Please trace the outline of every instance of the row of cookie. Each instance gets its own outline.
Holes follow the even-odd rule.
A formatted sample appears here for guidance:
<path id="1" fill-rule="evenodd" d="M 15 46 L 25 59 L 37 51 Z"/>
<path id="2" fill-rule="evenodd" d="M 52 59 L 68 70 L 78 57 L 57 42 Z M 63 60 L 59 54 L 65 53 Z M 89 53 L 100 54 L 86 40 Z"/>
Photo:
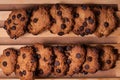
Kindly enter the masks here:
<path id="1" fill-rule="evenodd" d="M 12 48 L 8 48 L 4 50 L 2 55 L 0 57 L 0 67 L 2 70 L 6 75 L 10 75 L 13 72 L 15 72 L 17 76 L 19 76 L 21 80 L 32 80 L 35 75 L 41 77 L 49 77 L 47 76 L 52 75 L 55 77 L 62 77 L 67 75 L 71 76 L 76 73 L 83 73 L 85 74 L 90 73 L 94 73 L 98 71 L 98 70 L 102 70 L 102 71 L 111 69 L 111 68 L 115 67 L 117 59 L 118 51 L 112 46 L 97 46 L 79 45 L 74 45 L 56 46 L 51 46 L 43 45 L 38 43 L 31 46 L 29 46 L 21 47 L 20 50 L 16 50 Z"/>
<path id="2" fill-rule="evenodd" d="M 32 10 L 27 10 L 27 12 L 24 10 L 16 10 L 12 11 L 12 12 L 9 16 L 7 20 L 6 20 L 4 24 L 4 28 L 7 32 L 10 37 L 15 39 L 23 35 L 28 29 L 28 32 L 33 33 L 31 34 L 37 35 L 42 32 L 48 29 L 51 33 L 60 35 L 61 36 L 70 32 L 71 31 L 77 35 L 81 35 L 82 36 L 94 33 L 98 36 L 108 36 L 117 26 L 116 27 L 117 21 L 115 15 L 115 10 L 110 7 L 103 7 L 103 6 L 91 8 L 90 6 L 86 5 L 78 5 L 75 7 L 70 6 L 72 5 L 66 5 L 54 4 L 56 5 L 48 6 L 41 6 Z"/>

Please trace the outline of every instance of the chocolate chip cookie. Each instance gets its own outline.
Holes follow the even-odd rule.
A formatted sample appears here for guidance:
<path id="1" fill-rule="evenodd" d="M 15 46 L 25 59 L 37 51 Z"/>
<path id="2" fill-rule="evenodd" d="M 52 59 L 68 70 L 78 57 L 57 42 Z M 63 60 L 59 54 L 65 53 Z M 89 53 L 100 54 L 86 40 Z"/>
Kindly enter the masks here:
<path id="1" fill-rule="evenodd" d="M 68 70 L 68 64 L 66 62 L 67 59 L 64 53 L 64 50 L 62 46 L 56 46 L 58 47 L 54 47 L 54 52 L 56 59 L 55 57 L 54 68 L 54 74 L 53 72 L 54 76 L 59 77 L 64 76 L 65 75 L 67 70 Z"/>
<path id="2" fill-rule="evenodd" d="M 95 16 L 93 12 L 89 7 L 90 6 L 82 5 L 80 7 L 79 5 L 76 9 L 76 13 L 75 11 L 74 16 L 75 20 L 74 18 L 75 22 L 75 24 L 73 30 L 73 32 L 77 35 L 81 35 L 82 36 L 86 35 L 91 34 L 95 31 L 96 27 L 96 25 Z"/>
<path id="3" fill-rule="evenodd" d="M 38 43 L 33 46 L 36 48 L 36 52 L 38 56 L 39 62 L 38 64 L 37 75 L 41 77 L 46 77 L 50 75 L 53 69 L 53 66 L 54 56 L 52 52 L 52 48 L 48 46 L 46 46 Z"/>
<path id="4" fill-rule="evenodd" d="M 115 13 L 113 9 L 109 7 L 102 7 L 98 8 L 95 8 L 94 11 L 96 13 L 98 21 L 97 19 L 98 22 L 97 27 L 97 28 L 95 32 L 95 35 L 99 37 L 106 36 L 107 36 L 111 33 L 113 32 L 116 27 L 116 19 L 114 15 Z"/>
<path id="5" fill-rule="evenodd" d="M 98 69 L 99 71 L 100 66 L 99 61 L 99 53 L 98 49 L 97 49 L 94 47 L 87 47 L 87 50 L 86 59 L 83 65 L 83 72 L 86 73 L 95 73 Z"/>
<path id="6" fill-rule="evenodd" d="M 50 13 L 52 17 L 52 21 L 53 23 L 50 29 L 50 32 L 54 34 L 59 34 L 57 35 L 61 36 L 70 32 L 72 28 L 73 24 L 73 22 L 72 17 L 73 19 L 72 13 L 72 9 L 69 7 L 65 5 L 61 5 L 57 4 L 55 6 L 54 4 L 50 10 Z"/>
<path id="7" fill-rule="evenodd" d="M 37 10 L 34 10 L 32 14 L 30 23 L 28 27 L 30 33 L 34 34 L 35 35 L 36 35 L 42 32 L 50 27 L 50 17 L 48 13 L 48 12 L 44 6 L 40 6 Z"/>
<path id="8" fill-rule="evenodd" d="M 84 64 L 86 51 L 82 45 L 74 45 L 70 46 L 67 46 L 66 49 L 67 50 L 66 53 L 67 57 L 68 55 L 67 64 L 69 64 L 69 69 L 67 73 L 67 75 L 70 75 L 71 76 L 76 73 L 79 73 L 81 69 L 83 62 Z"/>
<path id="9" fill-rule="evenodd" d="M 101 60 L 100 58 L 101 61 L 101 66 L 102 64 L 101 69 L 102 70 L 108 70 L 114 67 L 115 67 L 115 65 L 117 58 L 118 51 L 112 46 L 106 45 L 108 46 L 103 46 L 100 48 L 104 50 L 99 54 L 101 54 L 100 56 Z"/>
<path id="10" fill-rule="evenodd" d="M 9 76 L 9 75 L 15 71 L 15 67 L 17 59 L 17 51 L 14 49 L 12 48 L 8 48 L 4 50 L 2 55 L 0 57 L 0 67 L 5 75 Z"/>
<path id="11" fill-rule="evenodd" d="M 18 9 L 20 10 L 16 10 L 12 11 L 7 19 L 4 23 L 4 28 L 7 32 L 10 37 L 10 38 L 14 39 L 13 38 L 15 39 L 21 36 L 25 33 L 28 20 L 28 17 L 26 11 L 22 9 Z"/>
<path id="12" fill-rule="evenodd" d="M 16 75 L 19 76 L 20 79 L 23 80 L 33 80 L 34 74 L 33 73 L 36 69 L 36 64 L 37 64 L 35 51 L 34 50 L 31 46 L 24 46 L 26 47 L 21 47 L 19 53 L 18 60 L 17 58 L 16 71 Z"/>

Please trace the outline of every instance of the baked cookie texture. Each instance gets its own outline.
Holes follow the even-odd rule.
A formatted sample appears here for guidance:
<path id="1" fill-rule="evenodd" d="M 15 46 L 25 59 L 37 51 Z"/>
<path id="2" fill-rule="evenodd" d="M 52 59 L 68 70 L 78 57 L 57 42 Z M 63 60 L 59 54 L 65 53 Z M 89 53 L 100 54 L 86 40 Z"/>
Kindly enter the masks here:
<path id="1" fill-rule="evenodd" d="M 67 46 L 66 49 L 66 54 L 68 58 L 67 60 L 67 64 L 69 64 L 69 70 L 67 71 L 67 75 L 71 76 L 76 73 L 80 73 L 80 71 L 82 68 L 82 66 L 85 60 L 86 51 L 84 47 L 81 45 L 70 45 L 72 46 Z"/>
<path id="2" fill-rule="evenodd" d="M 117 60 L 118 58 L 118 53 L 117 49 L 116 49 L 112 46 L 106 45 L 108 46 L 102 46 L 101 48 L 102 50 L 100 54 L 101 66 L 102 64 L 101 69 L 102 70 L 105 71 L 103 70 L 108 70 L 114 68 Z"/>
<path id="3" fill-rule="evenodd" d="M 10 37 L 10 38 L 15 39 L 23 35 L 24 34 L 25 34 L 28 21 L 28 17 L 26 11 L 27 10 L 21 9 L 17 10 L 12 11 L 7 19 L 4 23 L 4 28 Z"/>
<path id="4" fill-rule="evenodd" d="M 29 46 L 24 46 L 26 47 L 21 47 L 19 53 L 19 54 L 17 61 L 16 70 L 16 75 L 22 80 L 33 80 L 34 78 L 34 73 L 36 69 L 37 65 L 36 57 L 36 53 L 34 51 L 33 47 Z"/>
<path id="5" fill-rule="evenodd" d="M 93 73 L 97 72 L 100 68 L 99 59 L 99 52 L 97 48 L 93 47 L 89 47 L 91 46 L 87 47 L 87 50 L 86 59 L 83 65 L 83 71 L 82 69 L 83 73 Z"/>
<path id="6" fill-rule="evenodd" d="M 50 29 L 50 32 L 54 34 L 59 34 L 57 35 L 61 36 L 70 32 L 72 28 L 73 24 L 73 23 L 72 8 L 65 5 L 56 4 L 55 6 L 54 4 L 50 10 L 50 13 L 52 17 L 52 23 L 53 23 Z"/>
<path id="7" fill-rule="evenodd" d="M 33 10 L 32 15 L 30 21 L 30 23 L 28 27 L 29 32 L 35 35 L 36 35 L 48 29 L 49 27 L 50 29 L 50 23 L 51 25 L 50 18 L 50 14 L 49 16 L 48 11 L 45 6 L 41 6 L 37 9 Z"/>
<path id="8" fill-rule="evenodd" d="M 36 52 L 38 56 L 38 62 L 39 60 L 38 64 L 37 75 L 40 77 L 45 77 L 49 76 L 52 72 L 53 68 L 54 56 L 52 50 L 52 48 L 48 46 L 47 46 L 37 43 L 38 44 L 34 44 L 34 46 L 36 50 Z"/>
<path id="9" fill-rule="evenodd" d="M 86 35 L 91 34 L 95 31 L 96 27 L 96 23 L 95 16 L 93 12 L 90 8 L 89 6 L 85 5 L 80 5 L 82 6 L 77 6 L 76 10 L 74 14 L 74 20 L 75 24 L 73 30 L 73 32 L 77 35 L 81 35 L 82 36 Z"/>
<path id="10" fill-rule="evenodd" d="M 106 36 L 107 36 L 114 31 L 116 27 L 116 23 L 118 23 L 116 21 L 115 12 L 113 8 L 109 7 L 98 7 L 100 8 L 95 8 L 94 11 L 97 16 L 96 16 L 98 20 L 96 21 L 98 21 L 97 28 L 94 34 L 99 37 Z"/>
<path id="11" fill-rule="evenodd" d="M 62 46 L 56 46 L 58 47 L 54 47 L 55 60 L 54 65 L 54 70 L 53 75 L 56 77 L 60 77 L 65 76 L 68 69 L 68 64 L 66 62 L 67 58 L 64 53 L 64 50 Z"/>
<path id="12" fill-rule="evenodd" d="M 11 48 L 8 48 L 4 50 L 2 55 L 0 57 L 0 67 L 5 75 L 9 76 L 9 75 L 15 71 L 16 61 L 17 63 L 17 51 L 15 49 Z"/>

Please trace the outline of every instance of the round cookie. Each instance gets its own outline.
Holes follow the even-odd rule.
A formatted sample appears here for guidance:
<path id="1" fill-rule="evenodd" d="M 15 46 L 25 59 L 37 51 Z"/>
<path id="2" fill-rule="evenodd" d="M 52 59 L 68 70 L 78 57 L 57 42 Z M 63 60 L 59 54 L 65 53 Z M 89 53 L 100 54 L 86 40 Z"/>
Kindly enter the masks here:
<path id="1" fill-rule="evenodd" d="M 69 69 L 67 73 L 67 75 L 70 75 L 71 76 L 76 73 L 79 73 L 82 67 L 83 62 L 84 64 L 85 59 L 86 51 L 82 45 L 74 45 L 70 46 L 67 46 L 66 48 L 67 52 L 66 50 L 66 54 L 68 57 L 67 62 L 69 65 Z"/>
<path id="2" fill-rule="evenodd" d="M 97 49 L 94 47 L 87 47 L 87 50 L 86 59 L 83 65 L 83 71 L 82 69 L 83 73 L 94 73 L 98 70 L 100 69 L 99 58 L 99 53 L 98 49 Z"/>
<path id="3" fill-rule="evenodd" d="M 28 17 L 26 11 L 22 9 L 18 10 L 16 10 L 12 11 L 7 19 L 4 23 L 4 28 L 7 32 L 10 37 L 10 38 L 14 39 L 13 38 L 15 39 L 21 36 L 25 33 L 28 20 Z"/>
<path id="4" fill-rule="evenodd" d="M 104 70 L 102 71 L 107 70 L 108 70 L 116 66 L 115 65 L 115 64 L 117 60 L 117 55 L 118 53 L 116 49 L 112 46 L 106 45 L 108 46 L 102 46 L 101 49 L 104 50 L 100 53 L 101 55 L 100 54 L 101 62 L 101 70 Z"/>
<path id="5" fill-rule="evenodd" d="M 72 28 L 73 24 L 73 22 L 72 17 L 73 19 L 72 13 L 72 9 L 69 7 L 65 5 L 61 5 L 57 4 L 55 6 L 54 4 L 50 10 L 50 13 L 52 17 L 52 21 L 53 23 L 50 29 L 50 32 L 54 34 L 59 34 L 57 35 L 61 36 L 70 32 Z"/>
<path id="6" fill-rule="evenodd" d="M 0 67 L 5 75 L 9 76 L 9 75 L 15 71 L 15 67 L 17 60 L 17 51 L 15 49 L 11 48 L 8 48 L 4 50 L 2 55 L 0 57 Z"/>
<path id="7" fill-rule="evenodd" d="M 59 46 L 55 47 L 54 48 L 54 52 L 56 59 L 55 57 L 54 68 L 54 73 L 53 71 L 54 76 L 58 77 L 65 76 L 68 69 L 68 64 L 66 62 L 67 58 L 64 53 L 63 51 L 63 47 Z"/>
<path id="8" fill-rule="evenodd" d="M 29 26 L 28 27 L 29 32 L 35 35 L 36 35 L 42 32 L 50 27 L 50 17 L 48 13 L 48 12 L 44 6 L 39 7 L 36 11 L 35 9 L 32 13 L 32 14 Z"/>
<path id="9" fill-rule="evenodd" d="M 79 5 L 76 9 L 76 13 L 75 11 L 74 16 L 75 20 L 74 18 L 75 24 L 73 30 L 73 32 L 77 35 L 81 35 L 82 36 L 86 35 L 91 34 L 95 31 L 96 27 L 96 23 L 94 14 L 90 8 L 88 7 L 90 6 L 82 5 L 80 7 Z"/>
<path id="10" fill-rule="evenodd" d="M 37 74 L 39 77 L 46 77 L 50 75 L 53 69 L 53 65 L 54 59 L 53 60 L 54 56 L 52 52 L 52 48 L 51 47 L 47 47 L 41 44 L 38 43 L 34 45 L 34 46 L 36 50 L 36 52 L 38 56 L 39 61 L 38 65 Z"/>
<path id="11" fill-rule="evenodd" d="M 115 14 L 114 10 L 110 7 L 106 8 L 107 7 L 102 7 L 98 8 L 95 8 L 94 11 L 97 16 L 97 20 L 98 18 L 97 22 L 98 20 L 97 28 L 95 32 L 95 35 L 99 37 L 106 36 L 107 36 L 111 33 L 113 32 L 116 27 L 116 19 L 114 14 Z"/>
<path id="12" fill-rule="evenodd" d="M 21 47 L 19 53 L 18 60 L 17 58 L 16 71 L 16 75 L 22 80 L 33 80 L 34 76 L 33 72 L 36 70 L 37 64 L 36 66 L 37 63 L 36 58 L 36 54 L 33 48 L 34 47 L 28 46 L 24 46 L 26 47 Z"/>

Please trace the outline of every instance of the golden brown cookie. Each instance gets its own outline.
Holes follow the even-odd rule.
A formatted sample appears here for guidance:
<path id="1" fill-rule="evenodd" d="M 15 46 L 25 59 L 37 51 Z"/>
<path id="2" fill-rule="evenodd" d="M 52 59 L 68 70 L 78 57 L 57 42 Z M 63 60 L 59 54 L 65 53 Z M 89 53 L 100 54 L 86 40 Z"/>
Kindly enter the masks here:
<path id="1" fill-rule="evenodd" d="M 66 50 L 66 54 L 68 57 L 67 62 L 69 65 L 69 71 L 68 69 L 67 75 L 70 75 L 71 76 L 76 73 L 79 73 L 82 68 L 82 64 L 84 63 L 85 59 L 86 52 L 85 48 L 81 45 L 73 45 L 71 46 L 67 46 L 66 48 L 67 52 Z"/>
<path id="2" fill-rule="evenodd" d="M 116 27 L 116 19 L 114 14 L 115 14 L 114 10 L 110 7 L 102 7 L 98 8 L 95 8 L 94 11 L 96 14 L 96 16 L 98 20 L 96 21 L 98 21 L 97 28 L 95 32 L 95 35 L 99 37 L 106 36 L 107 36 L 111 33 L 113 32 Z"/>
<path id="3" fill-rule="evenodd" d="M 28 25 L 29 32 L 35 35 L 36 35 L 44 31 L 49 28 L 50 28 L 50 17 L 48 13 L 48 12 L 44 6 L 40 6 L 38 9 L 33 11 L 32 14 L 29 26 Z"/>
<path id="4" fill-rule="evenodd" d="M 10 38 L 14 39 L 13 38 L 15 39 L 21 36 L 26 32 L 26 28 L 28 20 L 28 17 L 26 11 L 23 9 L 18 9 L 20 10 L 16 10 L 12 11 L 7 19 L 4 23 L 4 28 L 10 37 Z"/>
<path id="5" fill-rule="evenodd" d="M 22 80 L 33 80 L 34 76 L 33 72 L 36 70 L 37 61 L 36 60 L 36 54 L 34 50 L 31 46 L 24 46 L 26 47 L 21 47 L 20 50 L 19 55 L 17 60 L 16 71 L 16 75 Z"/>
<path id="6" fill-rule="evenodd" d="M 82 6 L 77 6 L 76 11 L 74 14 L 74 19 L 75 17 L 74 21 L 75 19 L 75 24 L 73 30 L 73 32 L 77 35 L 81 35 L 82 36 L 86 35 L 91 34 L 95 31 L 96 27 L 96 25 L 95 16 L 93 12 L 89 7 L 90 6 L 84 5 L 80 5 Z"/>
<path id="7" fill-rule="evenodd" d="M 5 75 L 9 76 L 9 75 L 15 71 L 15 67 L 17 60 L 17 51 L 15 49 L 11 48 L 8 48 L 4 50 L 2 55 L 0 57 L 0 67 Z"/>
<path id="8" fill-rule="evenodd" d="M 52 48 L 48 46 L 47 46 L 37 43 L 38 44 L 34 44 L 34 46 L 36 50 L 36 52 L 38 56 L 39 63 L 38 64 L 37 75 L 40 77 L 46 77 L 50 75 L 53 69 L 53 64 L 54 58 L 53 60 L 54 57 L 52 52 Z"/>
<path id="9" fill-rule="evenodd" d="M 70 32 L 72 28 L 73 24 L 73 22 L 72 17 L 73 19 L 72 13 L 72 9 L 69 7 L 65 5 L 61 5 L 57 4 L 55 6 L 54 4 L 50 10 L 50 13 L 53 19 L 52 20 L 53 23 L 50 29 L 50 32 L 54 34 L 57 34 L 61 36 Z"/>

